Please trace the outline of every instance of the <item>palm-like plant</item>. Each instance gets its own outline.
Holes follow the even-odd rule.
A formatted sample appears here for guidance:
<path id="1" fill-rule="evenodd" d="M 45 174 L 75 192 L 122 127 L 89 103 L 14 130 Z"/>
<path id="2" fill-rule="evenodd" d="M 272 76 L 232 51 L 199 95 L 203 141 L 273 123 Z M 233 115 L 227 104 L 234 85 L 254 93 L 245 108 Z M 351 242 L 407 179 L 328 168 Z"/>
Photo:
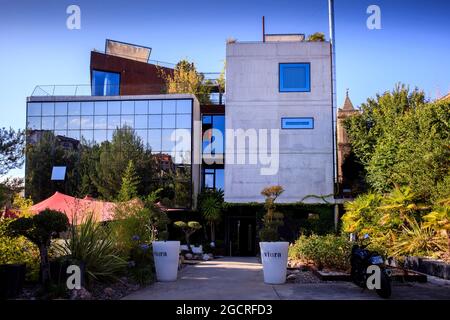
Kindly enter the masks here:
<path id="1" fill-rule="evenodd" d="M 402 225 L 402 231 L 394 243 L 392 249 L 392 255 L 395 256 L 415 255 L 424 256 L 432 256 L 439 252 L 445 251 L 445 242 L 443 237 L 431 227 L 425 224 L 420 223 L 414 219 L 407 218 L 408 225 Z"/>
<path id="2" fill-rule="evenodd" d="M 426 221 L 425 225 L 437 230 L 441 231 L 441 230 L 445 231 L 447 238 L 447 253 L 450 258 L 450 198 L 443 200 L 439 201 L 437 206 L 434 211 L 425 216 L 424 219 Z"/>
<path id="3" fill-rule="evenodd" d="M 223 204 L 223 199 L 224 195 L 222 190 L 217 190 L 206 190 L 202 192 L 199 197 L 199 209 L 205 219 L 210 227 L 211 241 L 215 243 L 215 228 L 216 224 L 220 222 Z"/>
<path id="4" fill-rule="evenodd" d="M 374 235 L 378 226 L 378 222 L 380 215 L 377 208 L 380 206 L 382 198 L 380 195 L 373 193 L 358 196 L 354 201 L 345 203 L 345 208 L 346 212 L 342 218 L 344 232 L 355 233 L 359 236 L 363 236 L 365 234 L 370 234 L 373 239 Z"/>

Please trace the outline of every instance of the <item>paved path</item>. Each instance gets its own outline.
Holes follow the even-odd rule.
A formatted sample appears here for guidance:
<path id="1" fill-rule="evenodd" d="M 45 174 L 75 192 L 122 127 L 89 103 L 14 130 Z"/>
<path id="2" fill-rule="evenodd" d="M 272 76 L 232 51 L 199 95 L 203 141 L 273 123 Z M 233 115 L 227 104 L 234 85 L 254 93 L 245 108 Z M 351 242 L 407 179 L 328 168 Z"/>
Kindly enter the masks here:
<path id="1" fill-rule="evenodd" d="M 328 282 L 305 284 L 297 284 L 289 283 L 282 285 L 270 285 L 264 284 L 263 279 L 262 267 L 255 258 L 243 258 L 233 257 L 213 260 L 185 267 L 179 274 L 177 282 L 157 282 L 124 298 L 134 300 L 270 300 L 285 299 L 289 300 L 332 299 L 379 299 L 375 292 L 367 290 L 363 291 L 351 283 L 345 282 Z M 421 284 L 411 283 L 394 283 L 392 299 L 450 299 L 450 285 Z"/>

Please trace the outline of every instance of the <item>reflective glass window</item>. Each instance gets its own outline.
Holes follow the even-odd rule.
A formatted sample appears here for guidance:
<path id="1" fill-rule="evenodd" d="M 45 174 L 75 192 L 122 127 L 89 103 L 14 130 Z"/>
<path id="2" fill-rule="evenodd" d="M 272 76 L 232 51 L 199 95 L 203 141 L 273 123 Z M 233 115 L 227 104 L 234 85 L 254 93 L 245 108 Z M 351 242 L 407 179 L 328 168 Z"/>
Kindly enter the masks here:
<path id="1" fill-rule="evenodd" d="M 190 114 L 192 109 L 191 106 L 192 105 L 192 101 L 190 100 L 177 100 L 176 105 L 176 112 L 179 114 Z"/>
<path id="2" fill-rule="evenodd" d="M 78 116 L 68 116 L 68 129 L 80 129 L 80 117 Z"/>
<path id="3" fill-rule="evenodd" d="M 53 130 L 54 128 L 54 117 L 42 117 L 42 130 Z"/>
<path id="4" fill-rule="evenodd" d="M 107 113 L 107 102 L 105 101 L 101 101 L 99 102 L 95 102 L 95 115 L 106 115 Z"/>
<path id="5" fill-rule="evenodd" d="M 94 113 L 94 103 L 92 102 L 82 102 L 81 105 L 81 114 L 84 115 L 93 115 Z"/>
<path id="6" fill-rule="evenodd" d="M 58 102 L 56 103 L 55 104 L 55 115 L 59 115 L 62 116 L 67 115 L 67 102 Z"/>
<path id="7" fill-rule="evenodd" d="M 68 105 L 68 114 L 71 115 L 80 115 L 80 109 L 81 103 L 79 102 L 69 102 Z"/>
<path id="8" fill-rule="evenodd" d="M 55 129 L 58 130 L 67 130 L 67 117 L 65 116 L 58 116 L 56 117 L 55 118 Z"/>
<path id="9" fill-rule="evenodd" d="M 94 130 L 94 141 L 99 144 L 107 140 L 107 134 L 106 130 Z"/>
<path id="10" fill-rule="evenodd" d="M 28 116 L 41 116 L 41 103 L 28 103 L 28 107 L 27 105 L 28 111 L 27 109 Z"/>
<path id="11" fill-rule="evenodd" d="M 68 137 L 78 140 L 80 140 L 80 131 L 78 130 L 69 130 L 68 133 Z"/>
<path id="12" fill-rule="evenodd" d="M 161 116 L 162 115 L 149 115 L 148 118 L 148 128 L 161 128 L 162 123 Z"/>
<path id="13" fill-rule="evenodd" d="M 162 101 L 160 100 L 152 100 L 148 101 L 148 113 L 151 114 L 161 114 L 162 108 Z"/>
<path id="14" fill-rule="evenodd" d="M 161 130 L 148 130 L 148 144 L 152 151 L 155 152 L 160 152 L 161 150 Z"/>
<path id="15" fill-rule="evenodd" d="M 163 104 L 162 109 L 162 113 L 165 114 L 172 114 L 176 113 L 176 100 L 162 100 Z"/>
<path id="16" fill-rule="evenodd" d="M 41 117 L 28 117 L 28 125 L 27 125 L 29 129 L 34 130 L 40 130 L 41 128 Z"/>
<path id="17" fill-rule="evenodd" d="M 139 100 L 135 101 L 135 114 L 148 114 L 148 101 L 146 100 Z"/>
<path id="18" fill-rule="evenodd" d="M 147 122 L 148 116 L 146 115 L 136 115 L 135 118 L 135 123 L 134 127 L 137 129 L 142 129 L 147 128 Z"/>
<path id="19" fill-rule="evenodd" d="M 120 120 L 120 116 L 108 116 L 108 129 L 113 129 L 120 128 L 121 125 Z"/>
<path id="20" fill-rule="evenodd" d="M 92 95 L 97 96 L 103 96 L 120 95 L 120 73 L 115 73 L 96 70 L 92 70 Z"/>
<path id="21" fill-rule="evenodd" d="M 82 116 L 81 119 L 81 129 L 93 129 L 94 125 L 94 117 L 92 116 Z"/>
<path id="22" fill-rule="evenodd" d="M 176 117 L 176 127 L 179 128 L 191 128 L 191 115 L 187 114 L 177 114 Z"/>
<path id="23" fill-rule="evenodd" d="M 120 115 L 121 112 L 120 101 L 108 101 L 108 114 L 111 115 Z"/>
<path id="24" fill-rule="evenodd" d="M 122 115 L 121 120 L 121 124 L 122 128 L 123 126 L 134 127 L 134 116 L 132 115 Z"/>
<path id="25" fill-rule="evenodd" d="M 122 114 L 127 114 L 129 115 L 134 114 L 134 101 L 122 101 Z"/>
<path id="26" fill-rule="evenodd" d="M 94 129 L 107 129 L 107 117 L 105 116 L 94 116 Z"/>
<path id="27" fill-rule="evenodd" d="M 162 127 L 165 128 L 173 128 L 177 127 L 175 125 L 175 115 L 163 115 L 162 118 Z"/>
<path id="28" fill-rule="evenodd" d="M 53 116 L 54 114 L 54 104 L 53 102 L 51 103 L 42 103 L 42 115 L 45 116 Z"/>

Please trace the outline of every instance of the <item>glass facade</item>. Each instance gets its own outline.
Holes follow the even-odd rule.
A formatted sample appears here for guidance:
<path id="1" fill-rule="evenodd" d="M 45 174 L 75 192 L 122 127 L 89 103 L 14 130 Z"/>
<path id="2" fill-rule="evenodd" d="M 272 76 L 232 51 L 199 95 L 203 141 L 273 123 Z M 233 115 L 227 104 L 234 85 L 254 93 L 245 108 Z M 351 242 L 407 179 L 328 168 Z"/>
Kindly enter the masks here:
<path id="1" fill-rule="evenodd" d="M 193 119 L 192 114 L 192 99 L 179 99 L 177 100 L 106 100 L 54 102 L 28 102 L 27 107 L 27 127 L 32 135 L 35 132 L 50 131 L 57 135 L 69 137 L 87 144 L 95 143 L 100 144 L 105 141 L 111 141 L 114 131 L 125 126 L 133 128 L 142 141 L 143 145 L 155 155 L 160 165 L 160 174 L 162 178 L 170 170 L 189 190 L 191 195 L 191 169 L 192 157 L 191 152 L 192 144 L 191 131 Z"/>
<path id="2" fill-rule="evenodd" d="M 203 138 L 202 142 L 203 160 L 202 180 L 203 188 L 211 188 L 224 190 L 224 165 L 225 135 L 225 115 L 215 114 L 213 115 L 202 115 L 202 126 Z M 215 157 L 215 161 L 211 161 L 211 157 Z"/>

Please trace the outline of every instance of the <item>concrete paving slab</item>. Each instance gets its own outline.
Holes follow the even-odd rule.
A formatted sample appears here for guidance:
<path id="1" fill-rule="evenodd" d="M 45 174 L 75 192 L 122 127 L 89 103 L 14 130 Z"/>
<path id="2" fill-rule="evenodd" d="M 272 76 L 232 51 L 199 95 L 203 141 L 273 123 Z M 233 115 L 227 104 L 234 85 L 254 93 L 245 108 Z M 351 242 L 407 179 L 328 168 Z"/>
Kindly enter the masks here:
<path id="1" fill-rule="evenodd" d="M 349 282 L 293 283 L 288 283 L 281 285 L 270 285 L 264 284 L 262 266 L 256 258 L 228 257 L 187 266 L 179 273 L 177 282 L 158 282 L 123 298 L 127 300 L 279 300 L 373 300 L 380 299 L 375 292 L 362 289 Z M 423 300 L 433 299 L 450 300 L 450 286 L 433 283 L 403 283 L 393 282 L 392 299 Z"/>

